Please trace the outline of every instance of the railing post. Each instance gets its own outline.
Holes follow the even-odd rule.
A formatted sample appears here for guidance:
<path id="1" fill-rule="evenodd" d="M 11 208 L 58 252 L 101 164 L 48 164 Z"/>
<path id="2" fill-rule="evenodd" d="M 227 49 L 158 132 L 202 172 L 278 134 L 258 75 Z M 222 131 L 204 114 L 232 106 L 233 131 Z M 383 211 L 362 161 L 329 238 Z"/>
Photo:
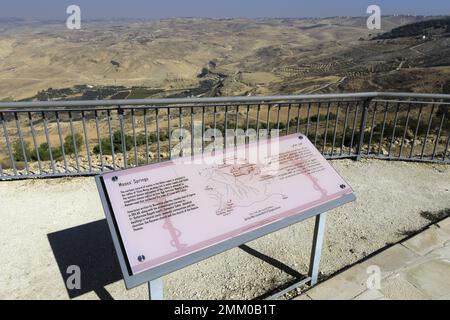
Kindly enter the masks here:
<path id="1" fill-rule="evenodd" d="M 373 98 L 371 96 L 370 98 L 366 98 L 363 103 L 362 110 L 361 120 L 359 130 L 359 140 L 357 145 L 356 156 L 356 161 L 360 160 L 362 152 L 362 148 L 364 143 L 364 129 L 365 131 L 367 117 L 368 109 Z"/>

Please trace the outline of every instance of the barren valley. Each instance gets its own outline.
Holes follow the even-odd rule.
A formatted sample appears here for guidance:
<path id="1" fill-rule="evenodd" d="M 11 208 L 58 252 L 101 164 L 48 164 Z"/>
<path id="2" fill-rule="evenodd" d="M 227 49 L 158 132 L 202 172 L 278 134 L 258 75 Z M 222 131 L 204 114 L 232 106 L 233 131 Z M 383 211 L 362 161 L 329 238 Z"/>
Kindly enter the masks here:
<path id="1" fill-rule="evenodd" d="M 83 23 L 81 30 L 67 30 L 64 22 L 10 20 L 0 20 L 0 101 L 20 100 L 78 99 L 255 95 L 384 90 L 434 92 L 449 92 L 450 68 L 449 39 L 448 34 L 425 33 L 426 37 L 421 36 L 380 39 L 375 37 L 397 27 L 439 17 L 390 16 L 382 19 L 382 30 L 368 30 L 365 18 L 340 17 L 320 19 L 175 19 L 155 21 L 91 21 Z"/>

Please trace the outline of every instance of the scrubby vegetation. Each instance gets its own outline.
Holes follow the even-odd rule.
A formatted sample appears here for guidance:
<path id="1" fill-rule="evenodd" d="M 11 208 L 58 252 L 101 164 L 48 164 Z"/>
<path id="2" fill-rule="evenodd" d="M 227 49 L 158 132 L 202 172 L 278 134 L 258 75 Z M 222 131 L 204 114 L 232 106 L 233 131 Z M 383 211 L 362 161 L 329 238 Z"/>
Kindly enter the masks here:
<path id="1" fill-rule="evenodd" d="M 23 147 L 20 140 L 16 140 L 13 145 L 13 150 L 14 160 L 22 162 L 26 160 L 29 161 L 38 161 L 39 158 L 42 161 L 47 161 L 51 160 L 51 156 L 55 160 L 60 160 L 63 158 L 63 154 L 61 146 L 49 148 L 49 146 L 47 142 L 40 144 L 37 149 L 32 149 L 29 141 L 23 141 Z M 78 153 L 82 148 L 84 140 L 81 134 L 75 133 L 73 136 L 69 135 L 64 138 L 64 151 L 66 155 L 74 154 L 76 148 Z"/>
<path id="2" fill-rule="evenodd" d="M 116 130 L 113 134 L 112 139 L 112 146 L 110 137 L 101 139 L 101 153 L 104 155 L 111 155 L 113 149 L 115 153 L 119 153 L 123 152 L 122 139 L 122 135 L 120 130 Z M 124 142 L 125 150 L 127 151 L 131 150 L 134 146 L 134 141 L 132 136 L 125 134 L 124 137 Z M 146 137 L 144 133 L 140 133 L 136 135 L 136 146 L 147 145 Z M 159 134 L 159 138 L 160 142 L 168 141 L 169 136 L 167 131 L 161 130 Z M 148 141 L 149 145 L 153 144 L 157 142 L 157 133 L 153 132 L 148 135 Z M 93 152 L 96 154 L 100 154 L 100 145 L 98 144 L 94 146 Z"/>
<path id="3" fill-rule="evenodd" d="M 272 121 L 270 123 L 270 129 L 287 130 L 287 126 L 286 121 L 280 120 L 280 122 Z M 327 115 L 325 114 L 315 115 L 310 116 L 310 124 L 316 123 L 318 118 L 320 123 L 326 123 L 327 119 Z M 289 122 L 289 128 L 296 128 L 298 123 L 303 125 L 307 122 L 307 118 L 302 118 L 298 122 L 298 117 L 292 117 Z M 236 129 L 236 122 L 233 118 L 233 120 L 228 120 L 227 129 Z M 328 121 L 331 128 L 332 121 L 336 120 L 336 114 L 330 112 L 328 116 Z M 220 123 L 216 123 L 216 129 L 223 133 L 225 129 L 225 125 Z M 267 121 L 260 121 L 259 125 L 259 129 L 267 129 L 268 127 Z M 250 129 L 257 130 L 257 122 L 250 122 L 248 126 Z M 238 128 L 245 131 L 247 129 L 246 124 L 242 122 L 243 123 L 239 123 Z M 214 128 L 211 124 L 208 128 Z"/>

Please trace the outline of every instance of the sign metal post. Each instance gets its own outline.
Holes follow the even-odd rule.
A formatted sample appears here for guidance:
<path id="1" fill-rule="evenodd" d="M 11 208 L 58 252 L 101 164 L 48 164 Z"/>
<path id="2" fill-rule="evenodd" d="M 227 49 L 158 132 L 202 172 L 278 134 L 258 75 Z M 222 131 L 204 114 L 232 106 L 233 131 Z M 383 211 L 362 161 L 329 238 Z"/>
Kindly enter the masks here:
<path id="1" fill-rule="evenodd" d="M 325 232 L 326 218 L 327 213 L 325 212 L 320 214 L 315 217 L 315 223 L 311 255 L 310 259 L 309 276 L 311 278 L 310 285 L 313 286 L 318 282 L 319 269 L 321 257 L 321 254 Z"/>
<path id="2" fill-rule="evenodd" d="M 149 300 L 163 300 L 163 282 L 162 278 L 158 278 L 154 280 L 148 282 Z"/>

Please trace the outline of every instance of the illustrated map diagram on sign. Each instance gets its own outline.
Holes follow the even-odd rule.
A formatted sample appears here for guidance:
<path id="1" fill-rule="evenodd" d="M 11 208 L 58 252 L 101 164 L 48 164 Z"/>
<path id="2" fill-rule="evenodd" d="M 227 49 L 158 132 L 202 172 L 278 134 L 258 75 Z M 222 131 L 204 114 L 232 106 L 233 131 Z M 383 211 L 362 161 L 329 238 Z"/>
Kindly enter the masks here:
<path id="1" fill-rule="evenodd" d="M 287 198 L 287 195 L 277 192 L 273 187 L 272 183 L 275 178 L 267 173 L 265 174 L 261 164 L 244 164 L 238 165 L 225 163 L 225 164 L 203 169 L 199 174 L 206 178 L 207 183 L 205 190 L 209 196 L 216 204 L 215 210 L 216 214 L 225 216 L 233 213 L 236 208 L 245 208 L 251 212 L 255 211 L 257 206 L 272 197 L 279 201 Z"/>

